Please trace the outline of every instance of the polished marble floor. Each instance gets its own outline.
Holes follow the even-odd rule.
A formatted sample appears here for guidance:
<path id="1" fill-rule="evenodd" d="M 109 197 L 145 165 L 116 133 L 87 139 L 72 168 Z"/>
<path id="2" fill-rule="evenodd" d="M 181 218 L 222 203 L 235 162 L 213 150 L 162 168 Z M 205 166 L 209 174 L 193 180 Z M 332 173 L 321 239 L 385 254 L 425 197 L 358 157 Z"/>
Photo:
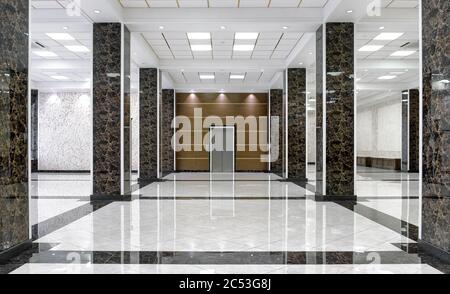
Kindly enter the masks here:
<path id="1" fill-rule="evenodd" d="M 31 215 L 34 241 L 33 248 L 1 267 L 0 272 L 17 274 L 34 273 L 190 273 L 195 274 L 228 273 L 271 273 L 275 274 L 318 273 L 328 274 L 341 273 L 359 274 L 374 273 L 414 274 L 425 273 L 448 273 L 449 267 L 420 251 L 417 245 L 419 226 L 419 186 L 418 175 L 359 167 L 356 184 L 357 203 L 314 201 L 314 166 L 310 166 L 309 184 L 303 187 L 287 182 L 272 174 L 240 173 L 233 174 L 177 173 L 166 176 L 165 181 L 139 187 L 136 182 L 131 201 L 110 201 L 90 202 L 90 174 L 34 174 L 31 188 Z"/>

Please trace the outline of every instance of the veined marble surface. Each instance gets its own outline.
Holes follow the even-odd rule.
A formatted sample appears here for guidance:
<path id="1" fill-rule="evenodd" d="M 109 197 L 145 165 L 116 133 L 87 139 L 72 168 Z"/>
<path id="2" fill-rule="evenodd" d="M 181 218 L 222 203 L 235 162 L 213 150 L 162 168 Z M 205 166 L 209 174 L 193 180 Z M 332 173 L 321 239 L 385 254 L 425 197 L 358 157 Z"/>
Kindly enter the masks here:
<path id="1" fill-rule="evenodd" d="M 38 101 L 39 107 L 38 167 L 41 170 L 91 170 L 92 126 L 92 115 L 91 98 L 88 92 L 72 92 L 46 93 L 40 92 Z"/>

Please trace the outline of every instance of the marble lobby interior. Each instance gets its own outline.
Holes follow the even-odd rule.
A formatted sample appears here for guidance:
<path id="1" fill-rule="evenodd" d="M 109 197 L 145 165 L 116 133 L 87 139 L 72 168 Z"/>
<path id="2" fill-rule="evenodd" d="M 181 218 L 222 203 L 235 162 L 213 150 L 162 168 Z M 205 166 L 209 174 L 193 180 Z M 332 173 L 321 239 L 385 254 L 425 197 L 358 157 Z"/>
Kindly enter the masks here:
<path id="1" fill-rule="evenodd" d="M 0 211 L 0 274 L 423 274 L 450 274 L 450 265 L 448 124 L 450 83 L 448 38 L 450 2 L 446 0 L 381 0 L 380 16 L 366 10 L 373 0 L 272 0 L 257 7 L 246 6 L 259 0 L 242 0 L 234 7 L 216 7 L 218 1 L 195 1 L 197 6 L 185 8 L 189 0 L 157 1 L 161 7 L 152 7 L 149 0 L 107 0 L 83 1 L 73 12 L 64 0 L 0 0 Z M 207 152 L 206 145 L 213 145 L 211 138 L 200 150 L 176 150 L 180 145 L 192 147 L 203 145 L 195 141 L 172 144 L 179 115 L 196 120 L 195 107 L 201 107 L 212 116 L 260 118 L 266 129 L 237 131 L 250 140 L 236 146 L 254 147 L 249 133 L 258 133 L 260 151 L 236 152 L 234 173 L 211 173 L 213 152 Z M 189 130 L 189 136 L 218 126 L 214 121 Z"/>

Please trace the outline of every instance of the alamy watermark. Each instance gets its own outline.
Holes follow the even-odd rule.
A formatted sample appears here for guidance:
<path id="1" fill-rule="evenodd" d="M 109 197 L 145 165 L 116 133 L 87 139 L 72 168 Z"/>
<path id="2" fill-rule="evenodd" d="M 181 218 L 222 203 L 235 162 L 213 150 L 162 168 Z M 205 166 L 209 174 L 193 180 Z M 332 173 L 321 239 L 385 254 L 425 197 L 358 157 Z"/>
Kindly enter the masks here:
<path id="1" fill-rule="evenodd" d="M 270 127 L 268 116 L 262 116 L 258 117 L 254 116 L 228 116 L 224 119 L 217 116 L 213 116 L 203 117 L 203 112 L 202 108 L 195 108 L 193 122 L 188 116 L 177 116 L 172 122 L 172 126 L 176 131 L 172 139 L 172 148 L 177 152 L 185 151 L 189 152 L 214 151 L 235 151 L 242 152 L 246 151 L 263 153 L 260 158 L 261 162 L 276 162 L 280 154 L 279 142 L 280 118 L 277 116 L 270 117 Z M 234 127 L 235 140 L 231 138 L 224 137 L 224 132 L 213 132 L 211 128 L 218 127 L 227 127 L 225 126 Z M 235 141 L 234 146 L 225 142 Z M 209 130 L 204 134 L 204 129 Z"/>

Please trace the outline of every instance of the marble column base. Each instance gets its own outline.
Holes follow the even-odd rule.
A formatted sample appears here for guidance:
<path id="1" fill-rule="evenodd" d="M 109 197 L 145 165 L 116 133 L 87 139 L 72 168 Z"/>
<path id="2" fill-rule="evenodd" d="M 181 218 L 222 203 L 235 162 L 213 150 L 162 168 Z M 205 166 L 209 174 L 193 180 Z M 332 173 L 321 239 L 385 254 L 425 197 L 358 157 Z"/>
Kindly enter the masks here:
<path id="1" fill-rule="evenodd" d="M 340 196 L 330 195 L 326 195 L 316 194 L 314 198 L 315 201 L 318 202 L 326 202 L 345 201 L 357 201 L 357 197 L 356 195 Z"/>
<path id="2" fill-rule="evenodd" d="M 32 247 L 32 239 L 29 239 L 10 248 L 0 252 L 0 264 L 3 264 L 7 262 L 18 255 Z"/>
<path id="3" fill-rule="evenodd" d="M 131 195 L 119 195 L 121 194 L 115 195 L 101 195 L 95 194 L 97 195 L 90 195 L 90 201 L 131 201 Z"/>
<path id="4" fill-rule="evenodd" d="M 448 252 L 429 243 L 420 239 L 418 240 L 419 248 L 426 253 L 431 255 L 445 262 L 450 264 L 450 252 Z"/>

